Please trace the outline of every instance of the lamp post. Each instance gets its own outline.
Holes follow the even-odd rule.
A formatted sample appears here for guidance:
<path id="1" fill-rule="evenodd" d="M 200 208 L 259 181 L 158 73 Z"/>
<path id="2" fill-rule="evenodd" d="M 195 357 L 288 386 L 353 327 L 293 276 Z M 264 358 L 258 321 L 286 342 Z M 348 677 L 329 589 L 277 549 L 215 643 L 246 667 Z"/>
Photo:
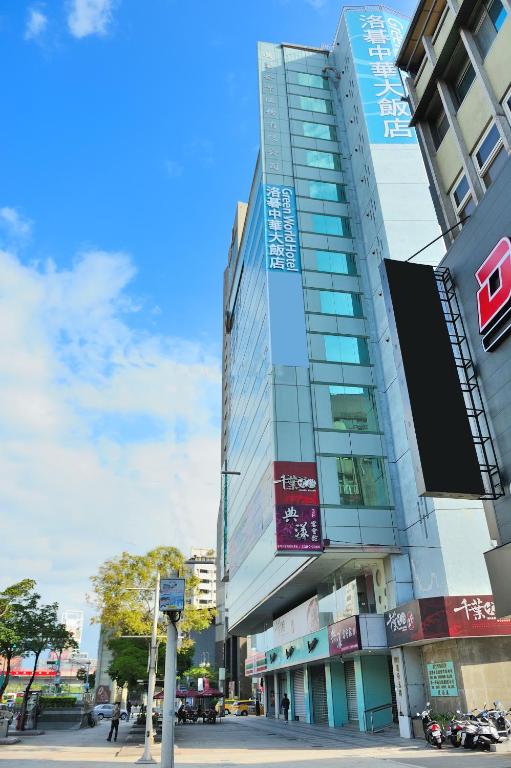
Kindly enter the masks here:
<path id="1" fill-rule="evenodd" d="M 154 693 L 156 677 L 157 641 L 157 631 L 159 608 L 159 600 L 160 578 L 159 571 L 156 574 L 156 584 L 154 590 L 154 604 L 152 630 L 150 645 L 148 687 L 147 694 L 148 698 L 146 710 L 146 722 L 144 748 L 143 755 L 136 762 L 140 764 L 155 764 L 156 762 L 151 755 L 151 748 L 154 744 L 152 714 Z"/>

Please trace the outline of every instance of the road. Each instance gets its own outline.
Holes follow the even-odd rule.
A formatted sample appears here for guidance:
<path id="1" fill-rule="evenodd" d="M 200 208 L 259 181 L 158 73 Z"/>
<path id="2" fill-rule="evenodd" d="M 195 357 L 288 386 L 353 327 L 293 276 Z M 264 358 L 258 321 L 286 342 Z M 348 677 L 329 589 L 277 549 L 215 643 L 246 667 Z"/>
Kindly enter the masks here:
<path id="1" fill-rule="evenodd" d="M 176 767 L 199 768 L 258 766 L 265 768 L 400 768 L 511 768 L 511 755 L 491 755 L 451 749 L 435 750 L 422 742 L 401 740 L 391 734 L 371 736 L 359 734 L 355 731 L 272 721 L 262 718 L 250 717 L 237 719 L 229 718 L 220 725 L 189 724 L 176 727 Z M 132 738 L 129 724 L 120 723 L 118 743 L 107 743 L 108 723 L 103 721 L 97 728 L 78 731 L 52 731 L 40 736 L 25 737 L 20 745 L 0 746 L 0 768 L 100 768 L 113 768 L 135 764 L 142 751 L 138 737 Z M 154 757 L 159 759 L 159 745 L 154 748 Z"/>

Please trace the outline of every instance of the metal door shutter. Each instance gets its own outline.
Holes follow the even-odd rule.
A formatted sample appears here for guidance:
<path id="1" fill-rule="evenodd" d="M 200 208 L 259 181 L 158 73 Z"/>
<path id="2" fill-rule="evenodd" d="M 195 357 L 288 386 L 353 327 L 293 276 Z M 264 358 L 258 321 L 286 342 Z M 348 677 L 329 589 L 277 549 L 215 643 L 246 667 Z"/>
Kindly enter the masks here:
<path id="1" fill-rule="evenodd" d="M 344 670 L 346 687 L 348 718 L 351 721 L 358 721 L 358 707 L 354 661 L 352 660 L 347 660 L 344 664 Z"/>
<path id="2" fill-rule="evenodd" d="M 287 678 L 285 674 L 278 674 L 278 689 L 279 695 L 278 702 L 278 706 L 280 714 L 284 714 L 280 710 L 280 706 L 285 692 L 289 695 L 287 683 Z"/>
<path id="3" fill-rule="evenodd" d="M 300 721 L 306 722 L 305 694 L 304 685 L 304 669 L 298 669 L 293 672 L 293 686 L 294 708 L 294 712 Z"/>
<path id="4" fill-rule="evenodd" d="M 326 683 L 324 665 L 311 668 L 311 683 L 312 691 L 313 713 L 313 723 L 320 723 L 328 721 L 328 711 L 327 700 Z"/>

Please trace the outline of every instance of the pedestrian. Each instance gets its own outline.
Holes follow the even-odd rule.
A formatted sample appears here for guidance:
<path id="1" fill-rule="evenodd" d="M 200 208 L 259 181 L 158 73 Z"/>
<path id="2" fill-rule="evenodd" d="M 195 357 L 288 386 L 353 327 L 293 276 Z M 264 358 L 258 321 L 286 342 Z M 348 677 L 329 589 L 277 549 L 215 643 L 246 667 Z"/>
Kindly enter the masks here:
<path id="1" fill-rule="evenodd" d="M 259 699 L 256 699 L 255 708 L 255 712 L 256 716 L 260 716 L 261 712 L 260 702 Z"/>
<path id="2" fill-rule="evenodd" d="M 281 709 L 284 715 L 284 719 L 287 723 L 288 719 L 288 714 L 290 705 L 290 701 L 286 693 L 285 692 L 281 702 Z"/>
<path id="3" fill-rule="evenodd" d="M 110 730 L 109 735 L 107 738 L 108 742 L 112 740 L 112 736 L 115 730 L 114 741 L 117 741 L 118 731 L 119 727 L 120 713 L 121 715 L 120 706 L 120 702 L 116 702 L 113 710 Z"/>
<path id="4" fill-rule="evenodd" d="M 128 698 L 126 707 L 128 716 L 128 721 L 129 721 L 131 717 L 132 705 L 131 701 Z"/>

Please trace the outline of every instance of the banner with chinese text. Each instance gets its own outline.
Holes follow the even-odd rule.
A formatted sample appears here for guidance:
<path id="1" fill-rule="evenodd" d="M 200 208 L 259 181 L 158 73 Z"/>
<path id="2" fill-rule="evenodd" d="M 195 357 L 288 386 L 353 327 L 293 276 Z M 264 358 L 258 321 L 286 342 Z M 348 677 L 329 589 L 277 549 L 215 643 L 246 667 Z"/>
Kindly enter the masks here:
<path id="1" fill-rule="evenodd" d="M 409 127 L 411 116 L 409 105 L 403 98 L 405 93 L 399 72 L 394 62 L 409 23 L 407 19 L 397 14 L 384 11 L 365 11 L 362 7 L 360 11 L 350 10 L 345 13 L 346 20 L 360 92 L 370 143 L 379 144 L 416 143 L 415 131 Z"/>
<path id="2" fill-rule="evenodd" d="M 266 260 L 268 270 L 284 272 L 301 273 L 301 265 L 295 192 L 294 187 L 274 184 L 264 184 L 264 193 Z"/>
<path id="3" fill-rule="evenodd" d="M 328 631 L 329 649 L 330 655 L 340 655 L 358 650 L 361 648 L 359 625 L 359 617 L 355 615 L 337 622 L 328 626 Z"/>
<path id="4" fill-rule="evenodd" d="M 276 545 L 277 553 L 298 554 L 306 552 L 321 552 L 323 548 L 317 472 L 317 468 L 315 462 L 274 462 L 274 477 L 276 520 Z"/>

